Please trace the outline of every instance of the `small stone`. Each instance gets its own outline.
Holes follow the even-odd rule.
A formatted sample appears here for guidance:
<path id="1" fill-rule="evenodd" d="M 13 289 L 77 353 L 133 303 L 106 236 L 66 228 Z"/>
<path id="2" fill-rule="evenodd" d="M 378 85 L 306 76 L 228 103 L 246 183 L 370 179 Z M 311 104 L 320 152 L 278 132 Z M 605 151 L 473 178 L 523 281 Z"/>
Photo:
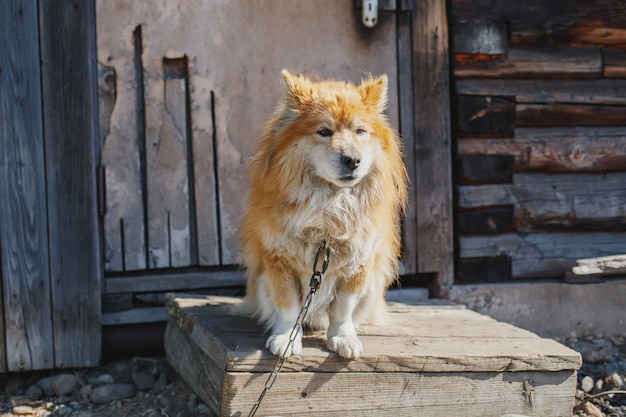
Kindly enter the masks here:
<path id="1" fill-rule="evenodd" d="M 60 374 L 51 382 L 51 388 L 55 395 L 59 396 L 66 395 L 70 394 L 80 389 L 82 385 L 80 380 L 77 376 L 70 374 Z"/>
<path id="2" fill-rule="evenodd" d="M 96 404 L 107 404 L 122 399 L 126 399 L 132 397 L 136 394 L 136 387 L 132 384 L 108 384 L 93 389 L 92 396 L 92 401 Z"/>
<path id="3" fill-rule="evenodd" d="M 58 410 L 57 413 L 58 416 L 68 416 L 72 414 L 74 410 L 70 407 L 65 405 L 60 405 Z"/>
<path id="4" fill-rule="evenodd" d="M 44 396 L 49 397 L 54 395 L 54 392 L 52 390 L 52 383 L 56 378 L 56 376 L 50 376 L 52 377 L 47 377 L 40 380 L 35 384 L 42 390 Z"/>
<path id="5" fill-rule="evenodd" d="M 141 372 L 133 372 L 132 377 L 135 384 L 138 389 L 143 391 L 152 389 L 155 384 L 155 376 L 147 373 Z"/>
<path id="6" fill-rule="evenodd" d="M 581 388 L 584 392 L 589 393 L 594 387 L 594 380 L 590 376 L 586 376 L 581 380 L 580 385 Z"/>
<path id="7" fill-rule="evenodd" d="M 587 416 L 590 417 L 605 417 L 603 413 L 593 404 L 591 402 L 587 402 L 583 404 L 582 409 Z"/>
<path id="8" fill-rule="evenodd" d="M 88 380 L 88 384 L 94 387 L 100 386 L 102 385 L 115 383 L 115 381 L 112 375 L 108 374 L 102 374 L 95 377 L 89 378 Z"/>
<path id="9" fill-rule="evenodd" d="M 206 405 L 205 404 L 200 402 L 199 404 L 198 402 L 197 410 L 199 414 L 205 416 L 216 417 L 217 415 Z"/>
<path id="10" fill-rule="evenodd" d="M 606 378 L 607 385 L 615 389 L 620 389 L 623 385 L 624 387 L 624 381 L 622 377 L 616 372 L 614 372 Z"/>
<path id="11" fill-rule="evenodd" d="M 31 385 L 26 391 L 25 396 L 31 400 L 35 401 L 36 400 L 40 400 L 43 396 L 43 392 L 39 386 L 35 384 L 36 385 Z"/>
<path id="12" fill-rule="evenodd" d="M 36 414 L 36 412 L 32 407 L 24 405 L 19 405 L 21 406 L 16 406 L 12 408 L 12 413 L 18 415 L 32 415 Z"/>
<path id="13" fill-rule="evenodd" d="M 595 383 L 592 393 L 595 394 L 602 392 L 603 390 L 604 381 L 602 379 L 598 379 Z"/>
<path id="14" fill-rule="evenodd" d="M 166 374 L 162 373 L 157 380 L 154 385 L 153 390 L 156 394 L 157 393 L 164 391 L 167 385 L 167 379 Z"/>

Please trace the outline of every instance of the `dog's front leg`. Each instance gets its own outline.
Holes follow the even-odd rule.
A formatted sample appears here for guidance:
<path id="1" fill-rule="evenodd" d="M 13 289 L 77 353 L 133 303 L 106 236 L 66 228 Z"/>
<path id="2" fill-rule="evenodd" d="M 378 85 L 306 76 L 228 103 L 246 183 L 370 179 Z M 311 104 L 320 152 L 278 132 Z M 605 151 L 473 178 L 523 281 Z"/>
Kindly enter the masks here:
<path id="1" fill-rule="evenodd" d="M 296 304 L 291 306 L 282 308 L 277 308 L 274 318 L 274 323 L 272 327 L 272 333 L 266 342 L 266 346 L 272 354 L 287 357 L 293 354 L 299 354 L 302 349 L 302 338 L 303 332 L 302 327 L 298 328 L 291 346 L 289 344 L 290 338 L 298 317 L 300 309 Z"/>
<path id="2" fill-rule="evenodd" d="M 341 356 L 345 358 L 355 358 L 359 357 L 363 349 L 361 341 L 358 339 L 352 317 L 358 302 L 358 295 L 350 292 L 339 292 L 331 304 L 329 311 L 329 318 L 330 322 L 327 334 L 327 347 Z"/>

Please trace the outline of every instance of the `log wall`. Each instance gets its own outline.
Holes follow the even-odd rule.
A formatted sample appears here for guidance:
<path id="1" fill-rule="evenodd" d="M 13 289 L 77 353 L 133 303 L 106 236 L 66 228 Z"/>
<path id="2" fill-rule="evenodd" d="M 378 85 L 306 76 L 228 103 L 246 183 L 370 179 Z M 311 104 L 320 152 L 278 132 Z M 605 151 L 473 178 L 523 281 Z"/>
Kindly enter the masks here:
<path id="1" fill-rule="evenodd" d="M 455 222 L 458 248 L 456 282 L 491 282 L 515 279 L 560 278 L 575 265 L 577 258 L 613 255 L 626 252 L 626 129 L 626 15 L 616 2 L 568 0 L 528 0 L 516 3 L 502 0 L 452 0 L 450 14 L 453 61 L 453 122 L 455 182 Z"/>

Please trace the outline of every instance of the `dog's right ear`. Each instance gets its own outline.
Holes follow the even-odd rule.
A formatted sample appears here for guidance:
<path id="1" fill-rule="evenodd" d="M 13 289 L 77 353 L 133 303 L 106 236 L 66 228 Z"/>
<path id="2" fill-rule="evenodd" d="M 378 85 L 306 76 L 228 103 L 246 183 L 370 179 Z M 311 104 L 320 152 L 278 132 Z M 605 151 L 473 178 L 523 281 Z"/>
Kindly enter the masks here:
<path id="1" fill-rule="evenodd" d="M 288 104 L 299 105 L 310 100 L 312 92 L 312 84 L 310 80 L 301 74 L 292 74 L 284 68 L 281 73 L 285 87 L 285 98 Z"/>

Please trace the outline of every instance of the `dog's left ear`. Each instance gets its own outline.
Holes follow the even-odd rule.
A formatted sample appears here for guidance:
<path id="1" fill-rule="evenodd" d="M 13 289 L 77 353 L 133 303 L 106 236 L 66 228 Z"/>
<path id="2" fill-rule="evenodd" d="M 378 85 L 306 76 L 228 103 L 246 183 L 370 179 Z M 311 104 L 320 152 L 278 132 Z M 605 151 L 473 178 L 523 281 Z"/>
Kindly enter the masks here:
<path id="1" fill-rule="evenodd" d="M 388 79 L 386 75 L 383 75 L 375 79 L 371 77 L 362 81 L 360 86 L 358 86 L 358 91 L 364 104 L 369 107 L 374 109 L 379 113 L 383 113 L 387 106 L 388 98 L 387 92 L 388 84 Z"/>

